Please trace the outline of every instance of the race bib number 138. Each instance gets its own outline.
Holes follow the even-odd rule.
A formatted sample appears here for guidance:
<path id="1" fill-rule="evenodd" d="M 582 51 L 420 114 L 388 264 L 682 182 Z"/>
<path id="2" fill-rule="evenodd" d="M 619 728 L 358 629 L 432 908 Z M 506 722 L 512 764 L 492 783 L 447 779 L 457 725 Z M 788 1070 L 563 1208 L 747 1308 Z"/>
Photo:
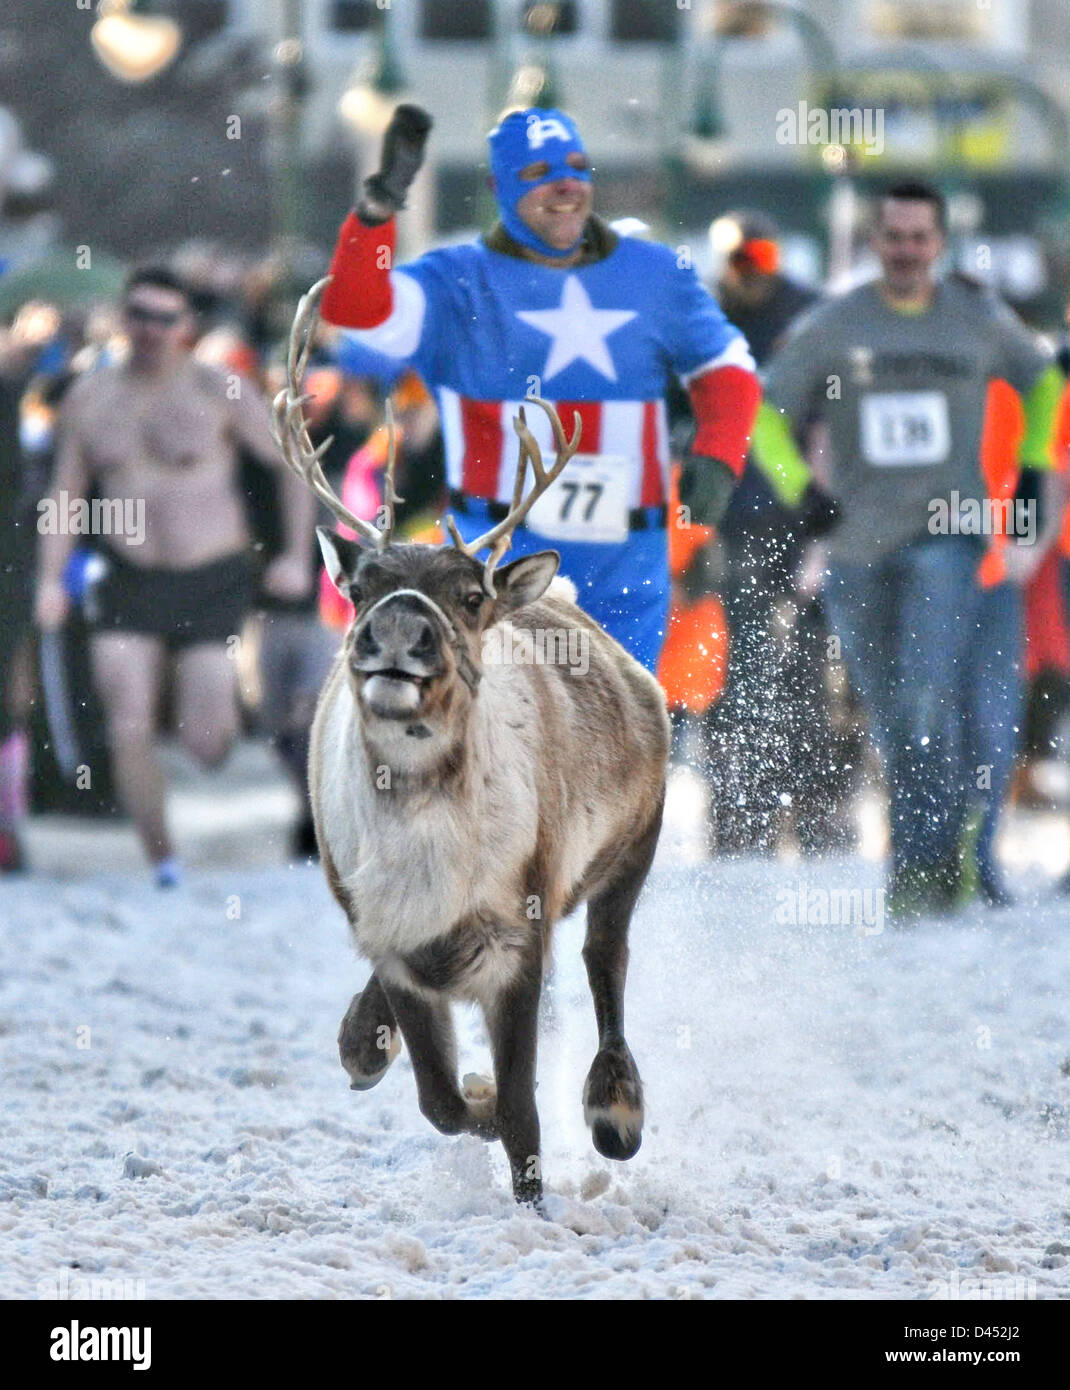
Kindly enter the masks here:
<path id="1" fill-rule="evenodd" d="M 947 398 L 941 391 L 925 392 L 869 393 L 861 401 L 861 440 L 863 457 L 872 465 L 884 467 L 933 465 L 945 461 L 950 449 L 950 434 Z"/>

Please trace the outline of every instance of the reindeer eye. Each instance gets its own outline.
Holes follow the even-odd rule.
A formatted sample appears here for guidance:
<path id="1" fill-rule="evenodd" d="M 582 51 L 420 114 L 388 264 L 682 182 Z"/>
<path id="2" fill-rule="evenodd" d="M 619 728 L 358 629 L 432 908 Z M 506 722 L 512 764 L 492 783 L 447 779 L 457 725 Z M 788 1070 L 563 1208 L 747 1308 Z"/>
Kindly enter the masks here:
<path id="1" fill-rule="evenodd" d="M 479 590 L 473 590 L 466 595 L 464 599 L 464 603 L 467 610 L 473 614 L 478 613 L 483 604 L 484 594 Z"/>

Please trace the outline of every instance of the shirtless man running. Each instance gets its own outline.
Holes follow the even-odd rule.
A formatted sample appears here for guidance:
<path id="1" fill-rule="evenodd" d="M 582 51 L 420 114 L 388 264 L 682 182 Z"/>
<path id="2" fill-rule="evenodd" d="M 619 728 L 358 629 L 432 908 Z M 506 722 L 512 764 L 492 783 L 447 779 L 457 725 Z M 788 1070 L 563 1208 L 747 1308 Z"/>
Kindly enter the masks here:
<path id="1" fill-rule="evenodd" d="M 309 539 L 314 522 L 314 501 L 306 488 L 284 468 L 272 438 L 266 405 L 245 380 L 235 392 L 220 372 L 193 361 L 188 351 L 192 327 L 188 295 L 182 283 L 167 271 L 153 268 L 134 272 L 125 289 L 122 312 L 131 350 L 126 361 L 88 373 L 67 394 L 60 421 L 60 447 L 53 492 L 60 515 L 91 494 L 121 504 L 123 516 L 143 507 L 143 521 L 132 534 L 97 538 L 109 570 L 93 594 L 91 653 L 94 681 L 104 704 L 113 772 L 121 802 L 133 819 L 160 886 L 171 886 L 179 876 L 165 817 L 163 780 L 155 752 L 156 712 L 167 655 L 175 656 L 175 715 L 182 744 L 210 767 L 224 760 L 238 728 L 235 669 L 226 639 L 239 633 L 254 592 L 246 521 L 237 485 L 239 444 L 281 475 L 285 549 L 263 576 L 264 587 L 279 598 L 300 598 L 312 583 Z M 70 605 L 62 574 L 76 539 L 62 525 L 41 539 L 35 621 L 46 631 L 62 625 Z"/>

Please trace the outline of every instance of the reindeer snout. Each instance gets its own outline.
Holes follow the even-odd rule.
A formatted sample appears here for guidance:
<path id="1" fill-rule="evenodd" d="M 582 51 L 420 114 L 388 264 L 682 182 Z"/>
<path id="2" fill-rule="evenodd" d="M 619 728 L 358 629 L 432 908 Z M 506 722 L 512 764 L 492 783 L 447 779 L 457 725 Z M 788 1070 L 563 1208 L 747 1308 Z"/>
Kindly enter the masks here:
<path id="1" fill-rule="evenodd" d="M 391 670 L 421 678 L 436 674 L 442 664 L 442 650 L 439 626 L 417 598 L 405 595 L 389 599 L 373 608 L 355 633 L 353 652 L 354 662 L 358 669 L 366 672 Z"/>
<path id="2" fill-rule="evenodd" d="M 386 599 L 371 610 L 354 633 L 351 662 L 354 671 L 363 677 L 362 700 L 367 710 L 383 719 L 409 718 L 420 708 L 428 682 L 445 670 L 442 632 L 434 616 L 416 595 L 400 595 Z"/>

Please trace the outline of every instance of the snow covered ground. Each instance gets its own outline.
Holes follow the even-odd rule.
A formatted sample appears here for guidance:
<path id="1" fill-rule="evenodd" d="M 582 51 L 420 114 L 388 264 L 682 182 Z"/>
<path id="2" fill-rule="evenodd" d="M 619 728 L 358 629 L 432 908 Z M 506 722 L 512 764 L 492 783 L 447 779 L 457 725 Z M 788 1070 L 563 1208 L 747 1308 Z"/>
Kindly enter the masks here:
<path id="1" fill-rule="evenodd" d="M 879 866 L 861 857 L 819 864 L 702 863 L 686 832 L 695 789 L 677 781 L 673 824 L 633 926 L 627 1030 L 647 1087 L 648 1124 L 639 1157 L 621 1166 L 595 1154 L 582 1121 L 580 1091 L 596 1040 L 580 955 L 582 923 L 574 918 L 559 930 L 542 1034 L 539 1081 L 549 1220 L 514 1207 L 499 1147 L 438 1136 L 418 1113 L 411 1070 L 404 1053 L 375 1091 L 351 1093 L 336 1057 L 336 1025 L 364 974 L 317 868 L 203 866 L 173 895 L 146 889 L 130 845 L 79 881 L 54 873 L 0 887 L 0 1295 L 15 1298 L 84 1291 L 92 1279 L 148 1297 L 925 1298 L 974 1291 L 981 1277 L 992 1294 L 1070 1297 L 1070 900 L 1040 896 L 1041 876 L 1027 865 L 1044 825 L 1015 826 L 1019 886 L 1035 892 L 1031 907 L 903 928 L 791 922 L 801 883 L 814 890 L 878 888 Z M 460 1016 L 463 1070 L 489 1070 L 488 1050 L 475 1012 Z M 49 864 L 49 837 L 37 836 L 38 863 Z"/>

